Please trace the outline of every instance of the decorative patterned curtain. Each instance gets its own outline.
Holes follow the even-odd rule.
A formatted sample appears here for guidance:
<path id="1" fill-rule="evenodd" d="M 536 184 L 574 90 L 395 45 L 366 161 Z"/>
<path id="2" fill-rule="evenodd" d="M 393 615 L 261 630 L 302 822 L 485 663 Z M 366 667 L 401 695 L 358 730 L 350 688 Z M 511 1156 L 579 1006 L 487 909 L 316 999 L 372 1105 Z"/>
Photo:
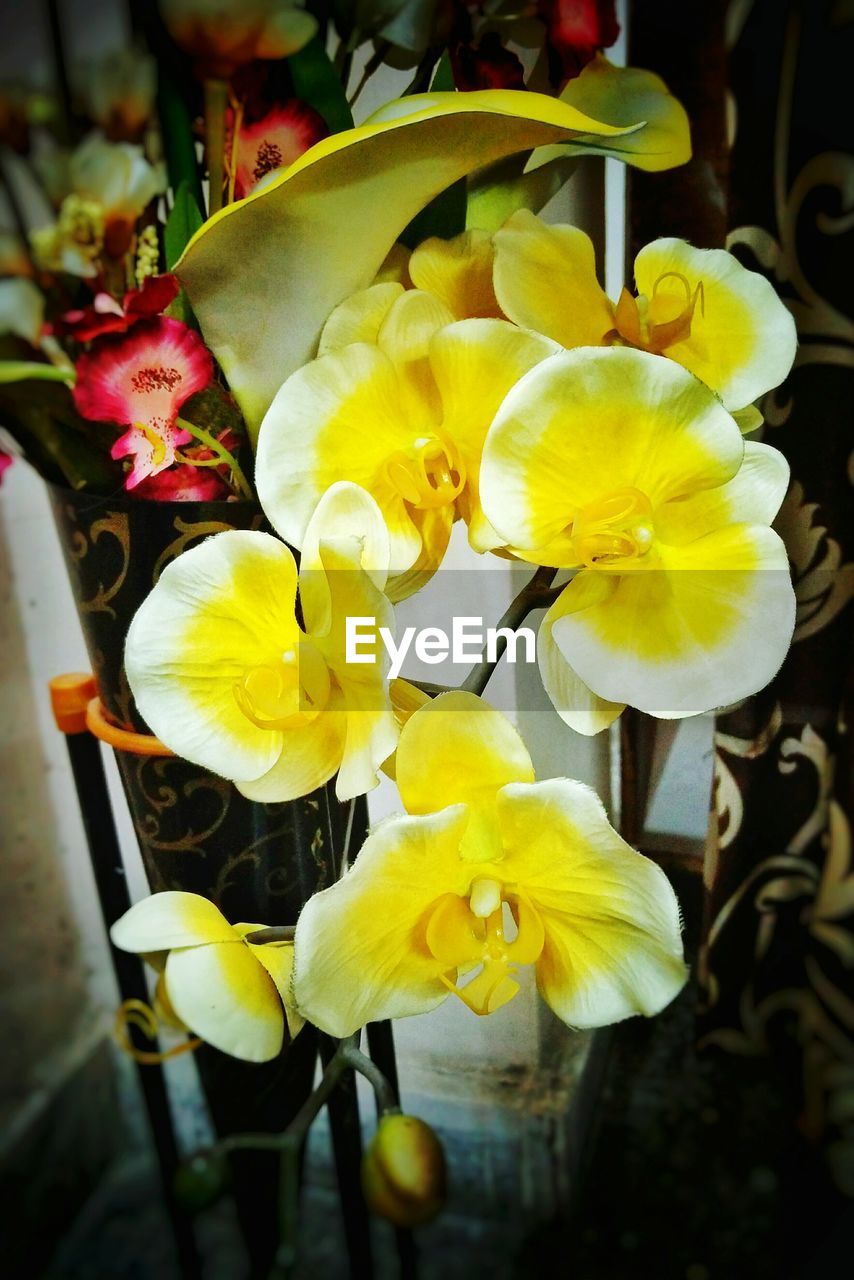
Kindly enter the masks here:
<path id="1" fill-rule="evenodd" d="M 851 493 L 854 437 L 854 118 L 850 107 L 854 66 L 854 4 L 849 0 L 741 0 L 729 7 L 733 128 L 728 246 L 748 265 L 771 278 L 797 321 L 801 348 L 792 375 L 763 405 L 766 439 L 784 453 L 791 464 L 791 485 L 776 526 L 786 542 L 796 582 L 798 611 L 793 650 L 767 692 L 717 719 L 715 800 L 717 823 L 706 864 L 707 912 L 703 979 L 706 1003 L 700 1041 L 728 1055 L 767 1055 L 794 1091 L 801 1133 L 821 1145 L 837 1188 L 854 1196 L 854 871 L 851 850 L 851 599 L 854 589 Z"/>

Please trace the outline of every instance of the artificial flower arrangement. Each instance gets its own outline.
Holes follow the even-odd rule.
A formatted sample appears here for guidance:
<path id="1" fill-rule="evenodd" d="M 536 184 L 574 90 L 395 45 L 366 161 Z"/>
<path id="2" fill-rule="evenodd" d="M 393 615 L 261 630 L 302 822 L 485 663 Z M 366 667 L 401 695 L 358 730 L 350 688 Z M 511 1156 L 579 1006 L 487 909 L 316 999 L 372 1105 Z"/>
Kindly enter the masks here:
<path id="1" fill-rule="evenodd" d="M 203 86 L 194 115 L 161 92 L 158 132 L 149 62 L 100 87 L 97 132 L 54 162 L 54 213 L 15 247 L 17 270 L 0 284 L 5 363 L 0 366 L 0 412 L 18 450 L 47 476 L 97 494 L 123 489 L 138 502 L 257 499 L 271 528 L 221 531 L 166 566 L 129 628 L 124 661 L 131 690 L 147 725 L 169 750 L 227 780 L 253 802 L 294 802 L 334 779 L 338 799 L 351 802 L 393 775 L 405 813 L 374 828 L 338 880 L 306 901 L 294 930 L 228 921 L 208 898 L 179 890 L 152 894 L 113 925 L 113 944 L 148 957 L 159 973 L 156 1007 L 164 1017 L 224 1052 L 254 1063 L 273 1059 L 307 1021 L 347 1045 L 367 1022 L 422 1013 L 453 997 L 485 1016 L 514 998 L 519 967 L 534 965 L 539 993 L 569 1027 L 595 1027 L 664 1008 L 685 983 L 679 908 L 663 871 L 624 843 L 591 789 L 565 778 L 537 780 L 519 733 L 481 697 L 494 663 L 480 663 L 461 689 L 426 688 L 349 658 L 347 619 L 368 617 L 393 636 L 396 604 L 420 589 L 441 566 L 455 521 L 464 521 L 473 553 L 525 562 L 535 570 L 515 616 L 547 604 L 536 650 L 544 690 L 566 724 L 582 734 L 600 733 L 628 707 L 674 719 L 728 705 L 764 687 L 784 659 L 794 624 L 794 598 L 783 544 L 771 527 L 789 480 L 782 455 L 747 437 L 762 424 L 753 401 L 784 379 L 794 359 L 794 323 L 768 283 L 724 252 L 661 238 L 638 253 L 633 287 L 611 300 L 598 282 L 592 242 L 579 228 L 547 224 L 537 213 L 583 155 L 608 155 L 651 171 L 686 162 L 688 121 L 661 81 L 645 71 L 612 67 L 599 50 L 615 36 L 610 6 L 592 4 L 580 35 L 557 4 L 361 4 L 336 7 L 338 26 L 297 3 L 161 0 L 162 18 Z M 347 97 L 354 55 L 368 46 L 361 86 L 383 63 L 414 70 L 410 90 L 355 127 Z M 378 1167 L 374 1149 L 364 1179 L 370 1200 L 396 1222 L 439 1207 L 434 1184 L 409 1197 L 406 1211 Z M 534 43 L 540 51 L 530 76 L 514 49 Z"/>

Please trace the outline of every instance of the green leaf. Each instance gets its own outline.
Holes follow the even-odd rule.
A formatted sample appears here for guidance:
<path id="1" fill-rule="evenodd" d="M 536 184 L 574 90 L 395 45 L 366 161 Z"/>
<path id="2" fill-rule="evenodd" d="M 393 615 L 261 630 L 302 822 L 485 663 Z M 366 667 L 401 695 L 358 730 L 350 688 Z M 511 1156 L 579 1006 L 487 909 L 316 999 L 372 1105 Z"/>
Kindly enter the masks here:
<path id="1" fill-rule="evenodd" d="M 74 489 L 110 493 L 121 484 L 122 468 L 109 457 L 109 443 L 104 439 L 101 425 L 84 421 L 77 415 L 68 387 L 54 384 L 19 382 L 0 385 L 0 425 L 12 436 L 25 458 L 43 478 L 52 482 L 65 483 Z M 116 427 L 109 428 L 109 442 L 116 438 Z"/>
<path id="2" fill-rule="evenodd" d="M 174 203 L 166 222 L 164 230 L 166 265 L 168 271 L 172 270 L 192 237 L 203 223 L 203 218 L 198 204 L 193 196 L 187 183 L 183 181 L 176 190 Z"/>
<path id="3" fill-rule="evenodd" d="M 456 88 L 450 56 L 447 50 L 442 56 L 436 68 L 430 88 L 431 92 L 442 91 L 452 91 Z"/>
<path id="4" fill-rule="evenodd" d="M 157 101 L 170 186 L 175 193 L 185 184 L 197 207 L 202 209 L 204 202 L 191 119 L 185 103 L 171 76 L 161 66 L 159 74 Z"/>
<path id="5" fill-rule="evenodd" d="M 288 63 L 296 96 L 313 108 L 323 117 L 332 133 L 337 133 L 353 127 L 353 117 L 340 79 L 318 36 L 315 36 L 302 50 L 290 56 Z"/>
<path id="6" fill-rule="evenodd" d="M 0 384 L 16 383 L 24 381 L 35 380 L 54 382 L 63 382 L 72 384 L 75 380 L 75 373 L 73 368 L 62 368 L 46 363 L 26 361 L 0 361 Z"/>

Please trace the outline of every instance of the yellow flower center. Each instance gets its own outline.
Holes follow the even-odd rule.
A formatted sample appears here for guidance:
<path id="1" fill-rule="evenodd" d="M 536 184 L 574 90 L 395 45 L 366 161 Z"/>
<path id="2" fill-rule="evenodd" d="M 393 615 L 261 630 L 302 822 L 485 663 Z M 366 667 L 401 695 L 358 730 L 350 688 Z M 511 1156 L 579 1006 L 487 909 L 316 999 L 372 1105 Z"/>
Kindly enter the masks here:
<path id="1" fill-rule="evenodd" d="M 241 711 L 258 727 L 268 729 L 286 729 L 297 728 L 314 720 L 326 706 L 330 692 L 330 674 L 324 659 L 311 643 L 302 638 L 297 648 L 287 649 L 276 663 L 249 667 L 234 687 L 234 696 Z"/>
<path id="2" fill-rule="evenodd" d="M 611 337 L 621 339 L 630 345 L 659 355 L 667 348 L 690 337 L 694 315 L 698 302 L 702 315 L 704 307 L 704 288 L 701 280 L 693 290 L 686 276 L 676 272 L 664 272 L 655 280 L 651 299 L 642 294 L 635 298 L 624 287 L 615 311 L 616 327 Z"/>
<path id="3" fill-rule="evenodd" d="M 150 462 L 152 466 L 160 466 L 165 460 L 167 455 L 166 444 L 164 438 L 148 424 L 142 423 L 137 423 L 136 426 L 142 432 L 146 439 L 152 447 L 152 454 Z"/>
<path id="4" fill-rule="evenodd" d="M 649 552 L 654 536 L 651 502 L 643 492 L 631 486 L 627 486 L 589 504 L 577 514 L 572 524 L 571 539 L 574 552 L 582 564 L 592 568 L 628 568 L 628 562 L 641 560 Z"/>
<path id="5" fill-rule="evenodd" d="M 465 468 L 454 445 L 449 441 L 433 435 L 417 439 L 409 449 L 396 451 L 385 463 L 385 471 L 388 480 L 408 504 L 422 510 L 438 508 L 452 503 L 463 490 L 466 480 Z"/>
<path id="6" fill-rule="evenodd" d="M 487 876 L 473 880 L 467 897 L 445 894 L 432 906 L 426 926 L 426 943 L 430 953 L 448 969 L 440 975 L 443 983 L 477 1015 L 486 1015 L 505 1005 L 520 988 L 513 975 L 519 966 L 533 963 L 540 957 L 544 944 L 543 926 L 538 914 L 521 890 Z M 479 966 L 479 972 L 462 986 L 457 983 L 458 969 L 469 970 Z"/>

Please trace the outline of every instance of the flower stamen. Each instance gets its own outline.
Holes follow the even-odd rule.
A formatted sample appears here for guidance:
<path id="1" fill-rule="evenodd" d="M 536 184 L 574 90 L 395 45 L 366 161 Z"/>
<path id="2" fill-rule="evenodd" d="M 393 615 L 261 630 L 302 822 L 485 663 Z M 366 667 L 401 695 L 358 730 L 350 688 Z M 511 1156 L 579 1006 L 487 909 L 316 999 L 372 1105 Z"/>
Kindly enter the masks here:
<path id="1" fill-rule="evenodd" d="M 631 486 L 627 486 L 589 504 L 578 513 L 572 523 L 571 538 L 573 549 L 580 563 L 592 568 L 618 567 L 622 569 L 628 567 L 626 562 L 642 560 L 650 550 L 654 535 L 651 503 L 643 492 Z"/>
<path id="2" fill-rule="evenodd" d="M 396 451 L 385 463 L 386 478 L 408 504 L 422 510 L 440 508 L 453 502 L 465 488 L 466 474 L 465 467 L 452 443 L 434 435 L 417 439 L 409 449 Z"/>
<path id="3" fill-rule="evenodd" d="M 235 699 L 242 713 L 261 729 L 292 729 L 312 722 L 326 706 L 330 692 L 330 677 L 327 665 L 314 646 L 303 640 L 298 647 L 285 650 L 276 664 L 251 666 L 233 686 Z"/>

